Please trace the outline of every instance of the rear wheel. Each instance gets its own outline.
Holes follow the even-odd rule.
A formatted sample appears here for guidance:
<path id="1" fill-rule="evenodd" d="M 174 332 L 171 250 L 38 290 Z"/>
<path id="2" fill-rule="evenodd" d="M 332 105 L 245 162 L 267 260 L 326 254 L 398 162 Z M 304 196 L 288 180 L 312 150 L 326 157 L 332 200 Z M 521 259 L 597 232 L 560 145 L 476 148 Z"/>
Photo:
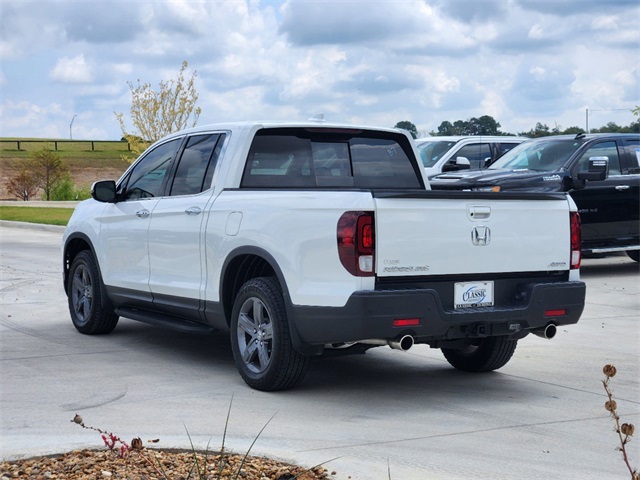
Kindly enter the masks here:
<path id="1" fill-rule="evenodd" d="M 116 326 L 119 319 L 102 294 L 102 283 L 97 263 L 91 251 L 86 250 L 79 253 L 72 262 L 69 274 L 67 287 L 69 311 L 75 328 L 83 334 L 103 334 L 110 333 Z"/>
<path id="2" fill-rule="evenodd" d="M 281 288 L 274 278 L 260 277 L 248 281 L 241 288 L 234 302 L 231 324 L 231 342 L 235 363 L 244 381 L 253 388 L 264 391 L 284 390 L 292 387 L 301 381 L 309 367 L 310 358 L 299 353 L 293 348 Z"/>
<path id="3" fill-rule="evenodd" d="M 470 372 L 483 372 L 496 370 L 506 365 L 511 358 L 517 346 L 517 340 L 504 336 L 497 336 L 481 339 L 466 347 L 454 349 L 442 348 L 442 353 L 450 364 L 457 369 Z"/>
<path id="4" fill-rule="evenodd" d="M 632 259 L 637 262 L 640 262 L 640 250 L 629 250 L 625 252 L 627 253 L 627 255 Z"/>

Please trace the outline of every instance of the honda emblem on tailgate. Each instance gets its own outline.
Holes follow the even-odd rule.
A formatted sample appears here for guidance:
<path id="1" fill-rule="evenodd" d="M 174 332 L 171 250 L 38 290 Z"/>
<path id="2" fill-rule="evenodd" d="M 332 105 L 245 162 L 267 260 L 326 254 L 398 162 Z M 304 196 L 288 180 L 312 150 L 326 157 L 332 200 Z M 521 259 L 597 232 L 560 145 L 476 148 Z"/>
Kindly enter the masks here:
<path id="1" fill-rule="evenodd" d="M 472 230 L 471 235 L 472 239 L 472 243 L 477 246 L 485 246 L 490 243 L 491 233 L 489 227 L 485 226 L 475 226 Z"/>

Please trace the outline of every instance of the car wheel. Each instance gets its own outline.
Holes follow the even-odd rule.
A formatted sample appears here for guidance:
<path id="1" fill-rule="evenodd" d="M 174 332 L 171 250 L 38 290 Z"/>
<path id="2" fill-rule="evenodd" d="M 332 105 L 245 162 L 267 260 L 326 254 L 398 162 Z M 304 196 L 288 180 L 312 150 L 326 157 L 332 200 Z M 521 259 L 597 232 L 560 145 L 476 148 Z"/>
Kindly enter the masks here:
<path id="1" fill-rule="evenodd" d="M 637 262 L 640 262 L 640 250 L 629 250 L 625 252 L 627 253 L 627 255 L 633 260 Z"/>
<path id="2" fill-rule="evenodd" d="M 466 347 L 454 349 L 442 348 L 442 353 L 450 364 L 457 369 L 469 372 L 483 372 L 496 370 L 506 365 L 511 358 L 517 346 L 517 340 L 504 336 L 483 338 Z"/>
<path id="3" fill-rule="evenodd" d="M 301 381 L 309 367 L 310 358 L 299 353 L 293 348 L 282 293 L 278 283 L 274 278 L 260 277 L 248 281 L 243 285 L 235 298 L 230 328 L 231 342 L 235 363 L 244 381 L 253 388 L 264 391 L 283 390 L 294 386 Z"/>
<path id="4" fill-rule="evenodd" d="M 76 329 L 83 334 L 105 334 L 111 332 L 116 326 L 118 322 L 118 317 L 103 296 L 103 291 L 101 279 L 97 263 L 91 251 L 86 250 L 79 253 L 72 262 L 68 279 L 68 302 L 71 318 Z"/>

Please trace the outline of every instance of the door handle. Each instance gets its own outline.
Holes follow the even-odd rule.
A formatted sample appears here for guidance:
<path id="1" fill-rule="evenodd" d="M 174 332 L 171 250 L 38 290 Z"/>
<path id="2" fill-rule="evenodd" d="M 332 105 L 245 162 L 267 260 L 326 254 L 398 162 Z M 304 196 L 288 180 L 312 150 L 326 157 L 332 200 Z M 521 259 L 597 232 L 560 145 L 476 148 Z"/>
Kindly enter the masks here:
<path id="1" fill-rule="evenodd" d="M 150 214 L 151 213 L 147 210 L 146 209 L 136 212 L 136 216 L 140 218 L 148 218 Z"/>
<path id="2" fill-rule="evenodd" d="M 629 189 L 631 187 L 628 185 L 618 185 L 614 187 L 618 191 L 624 191 Z"/>
<path id="3" fill-rule="evenodd" d="M 187 209 L 186 208 L 185 213 L 188 215 L 198 215 L 203 211 L 198 207 L 191 207 Z"/>

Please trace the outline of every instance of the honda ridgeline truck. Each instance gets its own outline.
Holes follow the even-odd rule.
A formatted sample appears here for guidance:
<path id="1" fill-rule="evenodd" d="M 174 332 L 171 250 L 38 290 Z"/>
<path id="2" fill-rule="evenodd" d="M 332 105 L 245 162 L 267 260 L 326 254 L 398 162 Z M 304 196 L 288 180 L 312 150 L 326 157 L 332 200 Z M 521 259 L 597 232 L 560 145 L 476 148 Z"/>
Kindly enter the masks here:
<path id="1" fill-rule="evenodd" d="M 62 245 L 64 280 L 71 318 L 77 330 L 85 334 L 106 334 L 114 329 L 120 317 L 193 332 L 228 331 L 234 358 L 242 379 L 253 388 L 269 391 L 290 388 L 302 380 L 313 356 L 362 352 L 382 344 L 404 351 L 419 343 L 440 349 L 451 366 L 474 373 L 499 369 L 509 361 L 519 340 L 532 333 L 551 338 L 559 325 L 576 324 L 584 308 L 585 285 L 580 279 L 580 224 L 574 201 L 564 193 L 431 192 L 410 135 L 401 130 L 309 122 L 301 123 L 242 123 L 204 126 L 173 134 L 153 144 L 118 180 L 94 183 L 91 198 L 79 204 L 67 226 Z"/>

